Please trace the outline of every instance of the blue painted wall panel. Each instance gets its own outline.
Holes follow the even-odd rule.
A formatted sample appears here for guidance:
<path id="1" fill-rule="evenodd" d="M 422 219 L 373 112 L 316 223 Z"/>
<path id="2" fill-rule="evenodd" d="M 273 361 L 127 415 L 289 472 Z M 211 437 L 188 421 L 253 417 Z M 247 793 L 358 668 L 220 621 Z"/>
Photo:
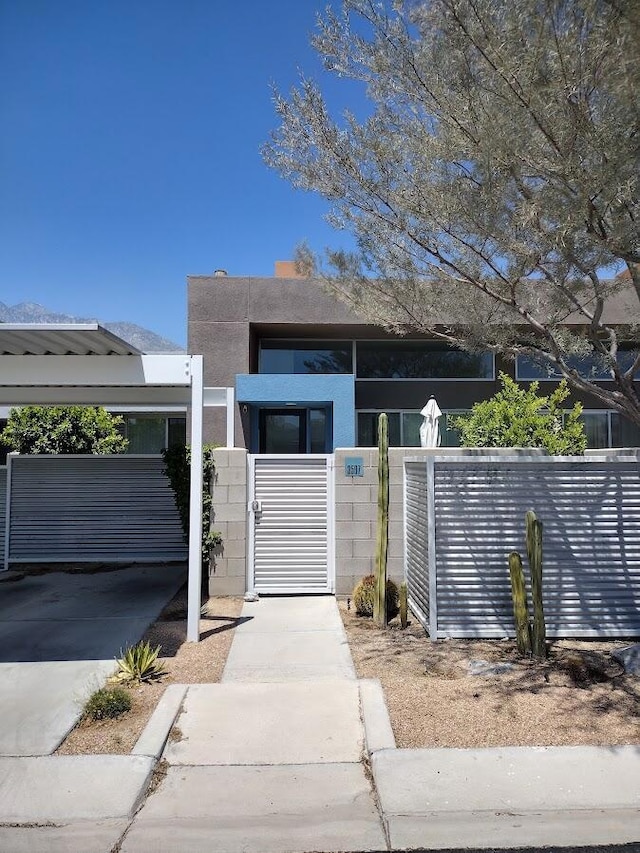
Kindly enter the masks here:
<path id="1" fill-rule="evenodd" d="M 333 422 L 333 450 L 337 447 L 350 447 L 355 445 L 355 383 L 353 375 L 317 374 L 306 375 L 274 374 L 238 374 L 236 378 L 236 393 L 237 401 L 242 404 L 276 407 L 291 403 L 301 406 L 331 405 Z"/>

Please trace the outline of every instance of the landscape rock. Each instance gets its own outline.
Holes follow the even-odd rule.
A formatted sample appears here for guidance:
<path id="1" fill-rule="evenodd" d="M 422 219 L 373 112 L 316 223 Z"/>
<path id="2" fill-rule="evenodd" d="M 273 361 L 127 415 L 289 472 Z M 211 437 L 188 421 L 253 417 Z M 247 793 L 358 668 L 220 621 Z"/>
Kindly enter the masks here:
<path id="1" fill-rule="evenodd" d="M 468 675 L 475 676 L 486 677 L 506 674 L 514 670 L 514 664 L 506 662 L 496 663 L 481 659 L 468 661 Z"/>
<path id="2" fill-rule="evenodd" d="M 626 647 L 612 651 L 611 656 L 623 666 L 626 673 L 636 675 L 640 675 L 640 642 Z"/>

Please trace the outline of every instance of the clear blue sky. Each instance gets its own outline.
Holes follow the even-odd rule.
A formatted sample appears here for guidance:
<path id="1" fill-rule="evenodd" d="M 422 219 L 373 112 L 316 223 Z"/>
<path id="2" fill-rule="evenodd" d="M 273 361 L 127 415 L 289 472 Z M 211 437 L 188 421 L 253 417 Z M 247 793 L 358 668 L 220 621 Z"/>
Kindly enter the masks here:
<path id="1" fill-rule="evenodd" d="M 272 275 L 274 261 L 292 257 L 296 244 L 305 238 L 316 250 L 340 240 L 322 219 L 327 206 L 314 196 L 296 191 L 263 164 L 258 150 L 276 123 L 269 84 L 286 91 L 296 82 L 300 68 L 315 78 L 322 73 L 307 40 L 325 0 L 15 0 L 0 0 L 0 301 L 11 305 L 26 301 L 39 302 L 58 312 L 136 322 L 184 345 L 186 337 L 186 275 L 209 273 L 220 266 L 237 275 Z"/>

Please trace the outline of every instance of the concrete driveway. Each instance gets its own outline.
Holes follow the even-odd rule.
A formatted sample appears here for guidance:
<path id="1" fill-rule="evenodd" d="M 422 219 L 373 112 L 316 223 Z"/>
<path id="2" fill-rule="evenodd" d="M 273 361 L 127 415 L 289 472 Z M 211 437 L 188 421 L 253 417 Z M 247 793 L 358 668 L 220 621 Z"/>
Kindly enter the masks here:
<path id="1" fill-rule="evenodd" d="M 186 568 L 180 565 L 136 565 L 117 570 L 88 574 L 57 572 L 27 577 L 12 583 L 0 583 L 0 756 L 43 755 L 52 753 L 76 722 L 85 699 L 114 671 L 114 659 L 125 645 L 136 642 L 186 579 Z"/>

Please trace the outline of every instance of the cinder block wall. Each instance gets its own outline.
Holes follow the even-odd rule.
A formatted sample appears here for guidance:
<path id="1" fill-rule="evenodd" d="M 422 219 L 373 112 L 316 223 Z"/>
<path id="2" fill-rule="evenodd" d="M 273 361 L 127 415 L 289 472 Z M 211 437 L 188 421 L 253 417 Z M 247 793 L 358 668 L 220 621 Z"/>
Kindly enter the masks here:
<path id="1" fill-rule="evenodd" d="M 213 527 L 221 533 L 222 541 L 220 553 L 216 554 L 209 575 L 209 593 L 213 595 L 243 595 L 246 589 L 247 468 L 247 450 L 241 449 L 218 448 L 214 454 L 216 470 L 213 497 Z"/>
<path id="2" fill-rule="evenodd" d="M 355 447 L 336 449 L 335 454 L 336 567 L 336 593 L 341 596 L 350 595 L 357 582 L 364 576 L 374 572 L 376 539 L 378 484 L 378 448 Z M 403 578 L 403 459 L 409 455 L 424 458 L 430 454 L 443 452 L 418 448 L 397 448 L 389 448 L 389 523 L 388 576 L 399 583 Z M 351 478 L 344 475 L 345 457 L 362 457 L 364 466 L 363 476 Z"/>

